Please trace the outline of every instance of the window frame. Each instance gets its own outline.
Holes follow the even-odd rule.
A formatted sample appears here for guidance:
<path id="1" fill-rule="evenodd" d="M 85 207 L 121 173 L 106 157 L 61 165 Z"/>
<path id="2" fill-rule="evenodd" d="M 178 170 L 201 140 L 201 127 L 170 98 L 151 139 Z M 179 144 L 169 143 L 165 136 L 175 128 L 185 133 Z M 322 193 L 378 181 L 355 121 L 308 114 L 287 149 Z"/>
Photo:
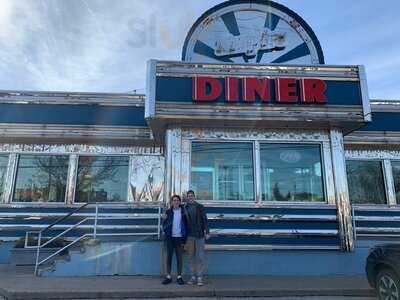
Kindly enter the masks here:
<path id="1" fill-rule="evenodd" d="M 118 205 L 123 204 L 127 204 L 131 203 L 130 200 L 129 195 L 130 191 L 129 186 L 130 188 L 131 168 L 131 156 L 133 155 L 127 154 L 103 154 L 95 153 L 97 154 L 83 153 L 85 154 L 78 153 L 76 156 L 76 167 L 74 176 L 75 180 L 73 185 L 74 185 L 72 204 L 77 205 L 82 205 L 86 203 L 86 202 L 80 202 L 76 201 L 76 198 L 78 178 L 77 174 L 79 167 L 79 158 L 82 157 L 111 157 L 109 156 L 118 157 L 127 157 L 128 159 L 128 173 L 127 177 L 126 196 L 126 201 L 112 202 L 107 201 L 105 202 L 88 202 L 90 204 L 94 204 L 98 203 L 102 205 L 104 204 L 106 205 L 110 205 L 114 204 Z"/>
<path id="2" fill-rule="evenodd" d="M 65 205 L 67 202 L 68 190 L 68 186 L 70 167 L 70 154 L 66 153 L 51 153 L 29 152 L 19 152 L 14 154 L 16 154 L 16 158 L 15 167 L 13 171 L 12 186 L 10 200 L 7 204 L 13 204 L 29 206 L 42 206 L 46 205 L 51 206 L 56 206 Z M 64 201 L 56 202 L 42 202 L 44 201 L 38 202 L 23 202 L 13 201 L 16 187 L 18 171 L 21 155 L 34 156 L 66 156 L 68 159 L 67 174 L 65 192 Z"/>
<path id="3" fill-rule="evenodd" d="M 7 199 L 5 199 L 5 198 L 7 191 L 7 186 L 8 182 L 7 182 L 10 170 L 9 171 L 10 165 L 10 159 L 12 159 L 12 157 L 11 153 L 5 152 L 0 152 L 0 156 L 5 156 L 7 157 L 7 161 L 5 173 L 5 180 L 4 185 L 2 188 L 2 194 L 0 197 L 0 204 L 7 204 Z M 12 190 L 14 185 L 14 180 L 12 184 Z"/>
<path id="4" fill-rule="evenodd" d="M 253 192 L 254 198 L 252 201 L 236 200 L 203 200 L 199 199 L 198 201 L 205 204 L 218 205 L 234 205 L 247 206 L 251 205 L 264 206 L 315 206 L 322 205 L 320 206 L 332 205 L 328 199 L 328 176 L 326 172 L 326 161 L 324 149 L 324 141 L 296 141 L 278 140 L 274 141 L 268 140 L 242 140 L 228 139 L 218 140 L 207 138 L 204 139 L 200 138 L 196 138 L 188 140 L 189 146 L 189 164 L 188 181 L 190 186 L 192 178 L 191 174 L 192 166 L 192 149 L 193 143 L 237 143 L 252 144 L 253 172 Z M 261 161 L 261 150 L 260 148 L 262 144 L 282 144 L 305 145 L 318 145 L 319 149 L 321 162 L 322 182 L 323 193 L 324 201 L 317 202 L 309 201 L 263 201 L 261 196 L 262 188 Z M 257 197 L 258 190 L 261 194 Z"/>
<path id="5" fill-rule="evenodd" d="M 383 185 L 385 197 L 386 202 L 381 204 L 367 203 L 351 203 L 350 194 L 350 190 L 349 193 L 349 201 L 351 205 L 351 206 L 355 207 L 368 208 L 368 207 L 373 208 L 386 208 L 391 206 L 390 204 L 389 197 L 387 172 L 387 168 L 385 162 L 386 160 L 378 157 L 376 158 L 356 157 L 358 158 L 352 157 L 347 157 L 346 155 L 345 159 L 346 171 L 346 177 L 348 189 L 349 189 L 348 175 L 347 170 L 347 161 L 376 161 L 380 162 L 383 182 L 384 186 Z"/>
<path id="6" fill-rule="evenodd" d="M 322 194 L 324 201 L 274 201 L 262 200 L 262 196 L 261 199 L 262 203 L 274 203 L 281 204 L 285 203 L 298 204 L 309 204 L 307 203 L 316 204 L 328 204 L 327 186 L 325 169 L 325 165 L 323 149 L 323 143 L 321 142 L 262 142 L 261 140 L 260 145 L 260 149 L 259 149 L 261 155 L 261 144 L 279 144 L 284 145 L 282 144 L 299 145 L 318 145 L 319 149 L 320 156 L 321 170 L 322 190 Z M 261 156 L 260 154 L 260 169 L 261 167 Z M 261 178 L 261 182 L 260 183 L 262 188 L 262 176 Z"/>
<path id="7" fill-rule="evenodd" d="M 199 199 L 199 202 L 206 203 L 222 203 L 239 204 L 244 205 L 256 202 L 256 179 L 255 168 L 256 170 L 255 161 L 255 147 L 254 145 L 255 141 L 246 141 L 230 140 L 218 141 L 214 140 L 194 139 L 195 140 L 190 140 L 189 145 L 190 149 L 189 158 L 189 164 L 188 181 L 190 186 L 192 179 L 192 151 L 193 143 L 197 143 L 208 144 L 212 143 L 214 144 L 229 143 L 233 143 L 246 144 L 251 145 L 251 149 L 253 168 L 253 192 L 254 200 L 203 200 Z M 217 194 L 217 191 L 214 191 L 212 195 Z M 214 172 L 215 179 L 217 177 L 216 172 Z M 212 185 L 216 188 L 214 181 Z"/>

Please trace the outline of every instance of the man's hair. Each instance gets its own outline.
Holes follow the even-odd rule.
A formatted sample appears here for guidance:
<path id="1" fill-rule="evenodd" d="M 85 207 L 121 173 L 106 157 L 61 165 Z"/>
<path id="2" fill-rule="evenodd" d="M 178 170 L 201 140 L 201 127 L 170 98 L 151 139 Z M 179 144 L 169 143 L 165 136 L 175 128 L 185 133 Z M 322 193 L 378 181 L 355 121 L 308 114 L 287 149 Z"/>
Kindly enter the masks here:
<path id="1" fill-rule="evenodd" d="M 192 190 L 188 190 L 186 194 L 189 195 L 189 194 L 193 194 L 195 197 L 195 192 Z"/>

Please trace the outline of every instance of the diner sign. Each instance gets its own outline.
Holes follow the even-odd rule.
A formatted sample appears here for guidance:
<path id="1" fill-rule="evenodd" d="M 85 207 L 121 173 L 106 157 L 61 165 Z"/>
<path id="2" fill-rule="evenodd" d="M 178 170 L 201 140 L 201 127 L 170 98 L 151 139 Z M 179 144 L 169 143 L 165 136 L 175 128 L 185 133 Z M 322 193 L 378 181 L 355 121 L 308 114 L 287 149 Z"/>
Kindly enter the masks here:
<path id="1" fill-rule="evenodd" d="M 145 117 L 152 126 L 161 126 L 178 123 L 197 126 L 202 122 L 207 125 L 220 124 L 227 126 L 245 126 L 258 123 L 263 126 L 272 122 L 275 126 L 291 126 L 288 122 L 298 125 L 303 123 L 307 126 L 320 126 L 330 123 L 349 131 L 359 127 L 361 123 L 370 121 L 370 105 L 363 66 L 289 65 L 280 65 L 276 64 L 262 65 L 194 63 L 150 60 L 148 64 L 148 89 L 146 99 Z"/>
<path id="2" fill-rule="evenodd" d="M 222 96 L 227 103 L 253 103 L 257 102 L 262 103 L 293 104 L 299 103 L 308 104 L 327 104 L 327 99 L 326 92 L 328 87 L 324 80 L 312 78 L 304 78 L 300 79 L 294 78 L 271 78 L 249 77 L 227 77 L 223 79 L 223 83 L 220 79 L 206 76 L 197 76 L 192 79 L 193 102 L 214 102 Z"/>

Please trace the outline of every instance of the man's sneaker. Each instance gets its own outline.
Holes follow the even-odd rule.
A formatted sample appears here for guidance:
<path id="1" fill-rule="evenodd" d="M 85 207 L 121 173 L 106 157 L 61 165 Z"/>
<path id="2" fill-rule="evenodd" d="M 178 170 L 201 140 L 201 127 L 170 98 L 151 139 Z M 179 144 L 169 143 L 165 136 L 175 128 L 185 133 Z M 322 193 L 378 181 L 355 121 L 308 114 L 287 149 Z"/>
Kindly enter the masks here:
<path id="1" fill-rule="evenodd" d="M 171 277 L 166 277 L 162 282 L 163 285 L 166 285 L 171 283 L 172 281 Z"/>
<path id="2" fill-rule="evenodd" d="M 187 283 L 187 284 L 192 285 L 196 283 L 196 277 L 194 276 L 192 276 L 188 282 Z"/>
<path id="3" fill-rule="evenodd" d="M 203 286 L 204 284 L 202 277 L 198 277 L 197 280 L 197 285 L 199 286 Z"/>
<path id="4" fill-rule="evenodd" d="M 184 282 L 181 276 L 180 275 L 177 279 L 177 283 L 180 285 L 184 285 Z"/>

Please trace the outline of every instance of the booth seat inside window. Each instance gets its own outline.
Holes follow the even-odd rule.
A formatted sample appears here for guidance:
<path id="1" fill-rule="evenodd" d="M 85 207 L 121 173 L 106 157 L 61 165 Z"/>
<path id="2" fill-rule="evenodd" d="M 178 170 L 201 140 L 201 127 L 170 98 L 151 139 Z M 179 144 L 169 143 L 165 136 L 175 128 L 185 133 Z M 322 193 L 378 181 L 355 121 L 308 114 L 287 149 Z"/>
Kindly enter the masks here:
<path id="1" fill-rule="evenodd" d="M 385 192 L 385 188 L 382 164 L 382 161 L 354 160 L 347 160 L 346 165 L 348 184 L 350 202 L 353 204 L 386 204 L 387 202 Z"/>
<path id="2" fill-rule="evenodd" d="M 261 144 L 261 151 L 260 155 L 261 161 L 262 191 L 262 199 L 265 201 L 285 201 L 302 202 L 306 201 L 319 202 L 325 201 L 323 183 L 320 145 L 310 144 Z"/>
<path id="3" fill-rule="evenodd" d="M 20 155 L 19 157 L 14 191 L 13 202 L 65 202 L 66 185 L 68 170 L 68 164 L 69 160 L 68 156 L 60 155 Z"/>
<path id="4" fill-rule="evenodd" d="M 79 158 L 77 176 L 75 202 L 87 202 L 91 203 L 100 202 L 127 202 L 127 196 L 128 182 L 129 156 L 80 156 Z"/>

